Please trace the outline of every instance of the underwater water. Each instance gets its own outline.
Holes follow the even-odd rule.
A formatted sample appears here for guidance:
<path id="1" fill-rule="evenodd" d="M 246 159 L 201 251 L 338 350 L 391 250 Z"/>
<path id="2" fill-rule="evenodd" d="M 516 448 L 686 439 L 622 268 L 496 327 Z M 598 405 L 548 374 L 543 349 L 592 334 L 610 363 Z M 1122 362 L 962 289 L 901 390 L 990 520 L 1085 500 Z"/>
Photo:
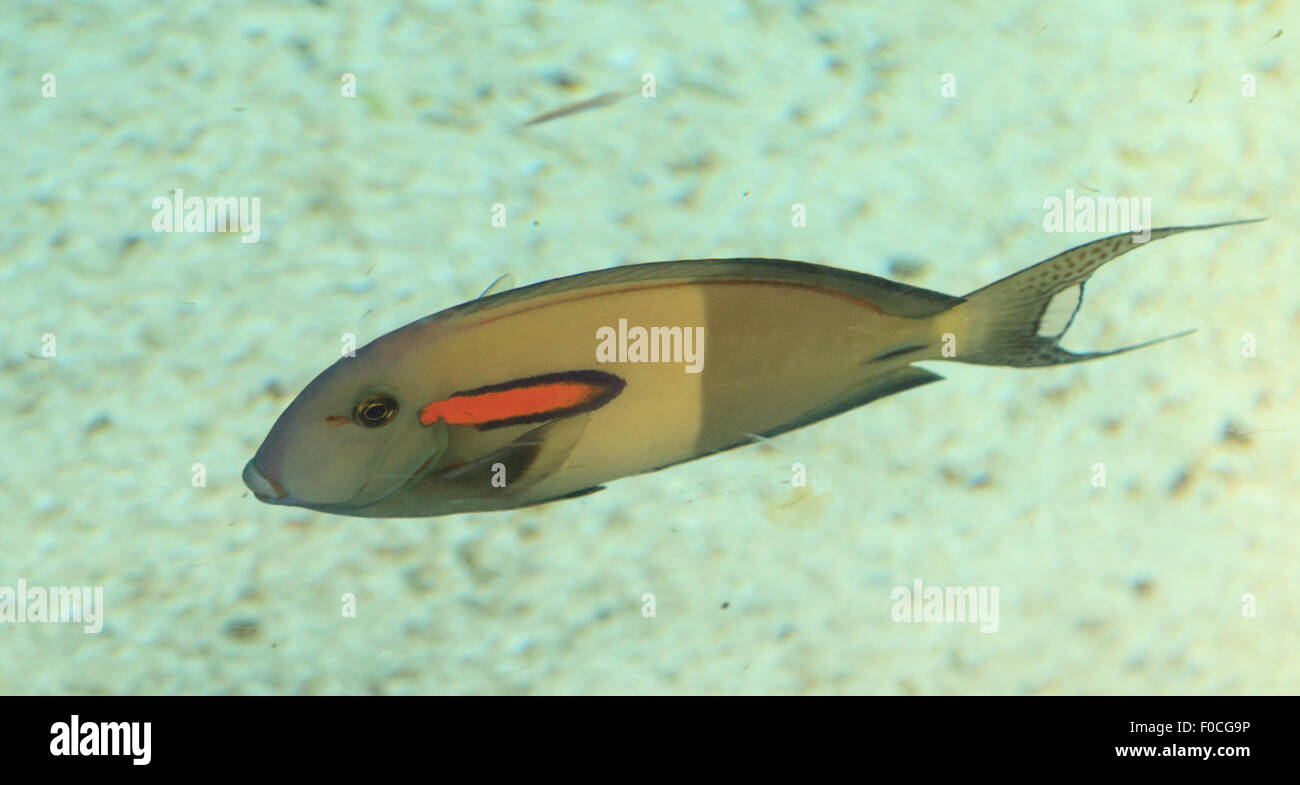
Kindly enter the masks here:
<path id="1" fill-rule="evenodd" d="M 692 3 L 360 2 L 159 4 L 126 0 L 109 4 L 22 3 L 0 28 L 4 111 L 0 296 L 3 323 L 0 584 L 0 694 L 330 694 L 809 693 L 928 694 L 1295 693 L 1300 690 L 1300 515 L 1297 511 L 1300 303 L 1295 251 L 1297 143 L 1296 3 Z M 945 379 L 752 445 L 611 483 L 601 492 L 535 507 L 428 518 L 359 518 L 259 502 L 240 477 L 279 414 L 343 351 L 479 294 L 506 273 L 521 286 L 616 265 L 675 259 L 770 257 L 831 265 L 958 296 L 1119 228 L 1101 225 L 1123 207 L 1156 228 L 1268 217 L 1268 221 L 1164 238 L 1108 264 L 1093 277 L 1063 344 L 1076 352 L 1112 349 L 1195 328 L 1187 337 L 1088 363 L 1024 369 L 922 361 Z M 229 196 L 247 225 L 218 232 L 206 200 Z M 522 334 L 491 359 L 550 351 L 542 338 Z"/>

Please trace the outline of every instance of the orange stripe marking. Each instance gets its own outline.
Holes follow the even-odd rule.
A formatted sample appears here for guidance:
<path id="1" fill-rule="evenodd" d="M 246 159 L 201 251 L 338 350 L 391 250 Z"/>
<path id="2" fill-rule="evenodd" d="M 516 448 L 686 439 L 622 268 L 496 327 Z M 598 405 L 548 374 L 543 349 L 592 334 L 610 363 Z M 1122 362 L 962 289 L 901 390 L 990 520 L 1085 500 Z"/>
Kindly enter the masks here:
<path id="1" fill-rule="evenodd" d="M 419 418 L 422 425 L 428 426 L 440 419 L 451 425 L 466 425 L 478 427 L 491 427 L 493 423 L 535 421 L 602 404 L 622 390 L 621 380 L 607 374 L 599 374 L 613 381 L 607 382 L 600 378 L 587 378 L 579 372 L 575 378 L 563 378 L 566 374 L 555 374 L 518 382 L 518 386 L 497 385 L 454 395 L 449 398 L 432 402 L 421 409 Z"/>

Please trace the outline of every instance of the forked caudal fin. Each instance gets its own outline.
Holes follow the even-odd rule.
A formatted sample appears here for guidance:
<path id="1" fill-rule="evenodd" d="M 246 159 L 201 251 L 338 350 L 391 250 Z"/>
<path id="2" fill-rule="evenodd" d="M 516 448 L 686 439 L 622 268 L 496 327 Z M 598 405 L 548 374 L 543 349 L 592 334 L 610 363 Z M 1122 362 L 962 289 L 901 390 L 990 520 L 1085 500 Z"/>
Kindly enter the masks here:
<path id="1" fill-rule="evenodd" d="M 967 363 L 1019 367 L 1046 366 L 1078 362 L 1126 352 L 1185 335 L 1188 331 L 1105 352 L 1073 353 L 1061 347 L 1059 341 L 1069 327 L 1082 302 L 1084 283 L 1102 265 L 1146 243 L 1135 243 L 1133 234 L 1126 233 L 1097 240 L 1066 251 L 966 295 L 965 302 L 953 309 L 954 316 L 960 311 L 967 335 L 964 349 L 959 333 L 956 355 L 950 359 Z M 1257 222 L 1263 218 L 1195 226 L 1169 227 L 1151 230 L 1149 242 L 1180 233 Z M 1072 287 L 1074 296 L 1067 293 Z"/>

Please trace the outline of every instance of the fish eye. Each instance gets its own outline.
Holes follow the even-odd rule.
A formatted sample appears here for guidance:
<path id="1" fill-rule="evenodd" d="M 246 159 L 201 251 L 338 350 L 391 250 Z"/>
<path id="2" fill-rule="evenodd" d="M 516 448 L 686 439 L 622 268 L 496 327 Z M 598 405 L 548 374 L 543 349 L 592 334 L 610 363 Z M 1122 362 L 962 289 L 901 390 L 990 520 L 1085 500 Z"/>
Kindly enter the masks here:
<path id="1" fill-rule="evenodd" d="M 398 411 L 398 401 L 385 393 L 366 397 L 358 403 L 353 412 L 353 420 L 363 426 L 373 428 L 385 425 L 393 420 Z"/>

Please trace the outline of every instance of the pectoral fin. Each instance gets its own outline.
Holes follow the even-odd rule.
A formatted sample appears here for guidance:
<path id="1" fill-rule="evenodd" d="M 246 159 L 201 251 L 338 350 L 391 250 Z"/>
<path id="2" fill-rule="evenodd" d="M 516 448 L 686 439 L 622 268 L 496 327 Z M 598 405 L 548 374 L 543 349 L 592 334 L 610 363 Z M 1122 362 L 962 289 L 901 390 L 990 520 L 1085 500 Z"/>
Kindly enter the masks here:
<path id="1" fill-rule="evenodd" d="M 517 493 L 554 473 L 561 466 L 581 437 L 591 414 L 584 413 L 576 416 L 553 420 L 526 432 L 514 440 L 478 458 L 445 468 L 438 473 L 436 481 L 441 485 L 453 487 L 458 494 L 469 496 L 487 495 L 491 493 Z"/>

